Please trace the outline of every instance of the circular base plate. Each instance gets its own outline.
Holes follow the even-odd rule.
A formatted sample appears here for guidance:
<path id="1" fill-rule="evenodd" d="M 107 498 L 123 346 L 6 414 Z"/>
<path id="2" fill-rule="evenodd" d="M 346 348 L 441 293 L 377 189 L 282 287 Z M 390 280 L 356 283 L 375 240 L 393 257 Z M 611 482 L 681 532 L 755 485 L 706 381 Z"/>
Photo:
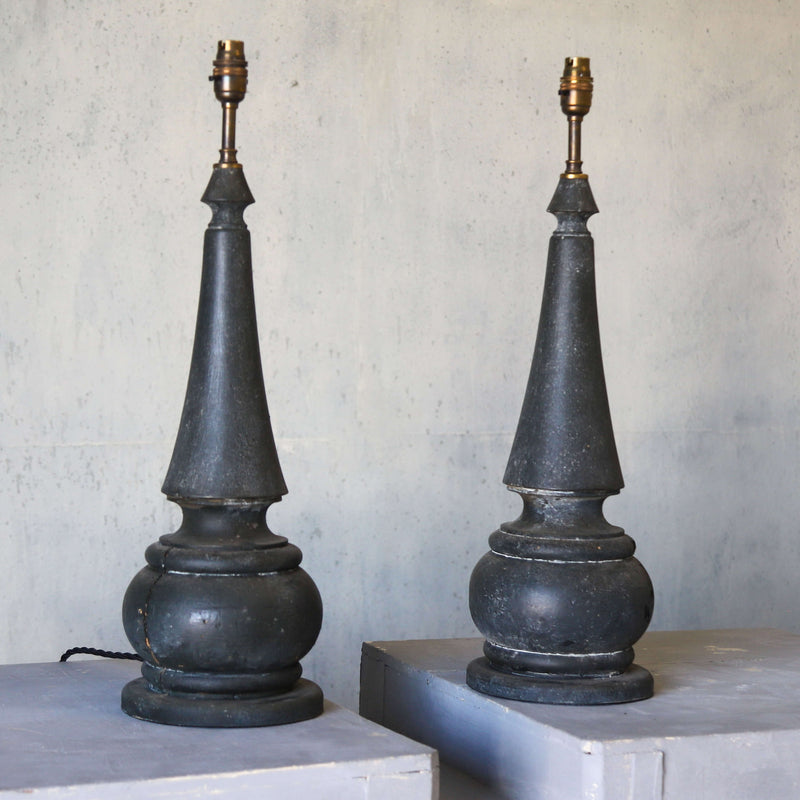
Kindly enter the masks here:
<path id="1" fill-rule="evenodd" d="M 539 673 L 534 674 L 506 673 L 493 668 L 487 658 L 482 657 L 472 661 L 467 668 L 467 685 L 482 693 L 514 700 L 547 704 L 580 705 L 595 705 L 631 702 L 646 699 L 653 695 L 653 677 L 647 670 L 634 663 L 620 674 L 597 677 L 577 677 L 549 676 Z"/>
<path id="2" fill-rule="evenodd" d="M 121 704 L 123 711 L 133 717 L 147 721 L 171 725 L 195 727 L 230 728 L 279 725 L 297 722 L 319 716 L 323 709 L 323 695 L 321 689 L 314 683 L 305 679 L 299 679 L 292 689 L 286 692 L 269 696 L 249 697 L 242 695 L 235 697 L 216 696 L 210 693 L 178 694 L 160 693 L 152 690 L 144 677 L 128 683 L 123 689 Z"/>

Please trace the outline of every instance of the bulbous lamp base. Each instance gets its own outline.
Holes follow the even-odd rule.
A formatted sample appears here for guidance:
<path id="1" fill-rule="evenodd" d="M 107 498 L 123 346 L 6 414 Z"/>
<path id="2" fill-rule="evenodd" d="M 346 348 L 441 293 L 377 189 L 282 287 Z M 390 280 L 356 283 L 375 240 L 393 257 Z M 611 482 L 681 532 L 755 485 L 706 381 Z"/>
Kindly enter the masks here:
<path id="1" fill-rule="evenodd" d="M 321 627 L 322 603 L 314 582 L 300 566 L 302 552 L 283 537 L 273 534 L 266 525 L 266 508 L 260 504 L 253 508 L 217 506 L 183 507 L 183 524 L 177 532 L 162 537 L 145 551 L 148 564 L 133 579 L 123 600 L 123 622 L 128 638 L 143 660 L 142 677 L 123 687 L 122 709 L 133 717 L 157 723 L 200 727 L 247 727 L 285 724 L 315 717 L 323 712 L 323 693 L 317 685 L 302 678 L 301 660 L 313 646 Z"/>
<path id="2" fill-rule="evenodd" d="M 472 573 L 469 590 L 470 612 L 484 639 L 484 657 L 472 661 L 467 667 L 467 684 L 477 691 L 509 699 L 541 703 L 587 705 L 622 703 L 650 698 L 653 693 L 653 678 L 648 671 L 634 663 L 633 645 L 647 629 L 653 610 L 653 586 L 646 571 L 634 555 L 635 543 L 622 529 L 607 522 L 602 514 L 603 493 L 581 496 L 570 492 L 523 492 L 524 511 L 518 520 L 501 525 L 489 538 L 491 550 L 478 561 Z"/>

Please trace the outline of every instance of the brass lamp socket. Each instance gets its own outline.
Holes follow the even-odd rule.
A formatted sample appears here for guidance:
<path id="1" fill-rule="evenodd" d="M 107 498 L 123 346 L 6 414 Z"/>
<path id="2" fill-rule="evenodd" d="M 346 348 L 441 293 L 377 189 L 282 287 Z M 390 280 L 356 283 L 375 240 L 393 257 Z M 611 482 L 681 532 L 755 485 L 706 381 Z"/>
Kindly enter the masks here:
<path id="1" fill-rule="evenodd" d="M 590 110 L 592 98 L 593 82 L 590 71 L 590 59 L 585 57 L 567 57 L 565 61 L 565 66 L 560 82 L 559 92 L 562 110 L 569 120 L 569 155 L 566 163 L 567 168 L 563 176 L 571 178 L 588 177 L 582 172 L 581 149 L 581 123 L 583 118 Z"/>
<path id="2" fill-rule="evenodd" d="M 590 71 L 590 59 L 585 57 L 571 57 L 565 59 L 565 65 L 563 74 L 561 78 L 559 92 L 562 110 L 567 115 L 578 115 L 582 117 L 589 112 L 592 99 L 593 81 Z"/>
<path id="3" fill-rule="evenodd" d="M 220 150 L 220 161 L 218 166 L 238 166 L 236 159 L 235 134 L 236 109 L 246 94 L 248 74 L 243 41 L 223 40 L 218 42 L 217 58 L 213 62 L 213 73 L 208 79 L 214 83 L 215 96 L 223 105 L 223 115 L 222 146 Z"/>
<path id="4" fill-rule="evenodd" d="M 218 41 L 217 57 L 213 62 L 213 73 L 209 78 L 214 84 L 215 95 L 221 103 L 238 103 L 243 100 L 246 92 L 248 74 L 244 51 L 244 42 L 232 40 Z"/>

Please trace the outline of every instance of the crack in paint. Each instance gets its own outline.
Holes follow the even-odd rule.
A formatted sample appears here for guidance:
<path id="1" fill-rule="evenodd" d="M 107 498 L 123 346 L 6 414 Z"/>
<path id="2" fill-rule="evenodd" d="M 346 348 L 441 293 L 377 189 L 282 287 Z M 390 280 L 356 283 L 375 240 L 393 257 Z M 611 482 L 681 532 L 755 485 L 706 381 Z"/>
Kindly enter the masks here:
<path id="1" fill-rule="evenodd" d="M 163 554 L 161 566 L 161 572 L 149 587 L 142 611 L 143 621 L 142 621 L 145 646 L 151 658 L 151 663 L 157 666 L 161 667 L 160 662 L 154 652 L 150 641 L 148 629 L 148 614 L 151 597 L 156 586 L 166 573 L 167 569 L 166 564 L 167 556 L 172 548 L 170 547 Z"/>

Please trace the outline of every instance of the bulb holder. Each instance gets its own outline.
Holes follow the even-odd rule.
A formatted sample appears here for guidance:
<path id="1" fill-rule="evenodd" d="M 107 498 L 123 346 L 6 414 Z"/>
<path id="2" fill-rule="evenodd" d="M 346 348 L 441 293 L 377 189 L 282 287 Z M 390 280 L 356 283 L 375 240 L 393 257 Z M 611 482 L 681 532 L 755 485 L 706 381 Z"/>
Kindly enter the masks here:
<path id="1" fill-rule="evenodd" d="M 582 171 L 581 148 L 581 126 L 584 116 L 589 113 L 592 101 L 593 81 L 590 70 L 590 59 L 583 57 L 567 57 L 565 61 L 564 71 L 561 78 L 559 90 L 562 111 L 568 117 L 568 157 L 565 171 L 561 176 L 569 178 L 583 178 L 587 177 Z"/>

